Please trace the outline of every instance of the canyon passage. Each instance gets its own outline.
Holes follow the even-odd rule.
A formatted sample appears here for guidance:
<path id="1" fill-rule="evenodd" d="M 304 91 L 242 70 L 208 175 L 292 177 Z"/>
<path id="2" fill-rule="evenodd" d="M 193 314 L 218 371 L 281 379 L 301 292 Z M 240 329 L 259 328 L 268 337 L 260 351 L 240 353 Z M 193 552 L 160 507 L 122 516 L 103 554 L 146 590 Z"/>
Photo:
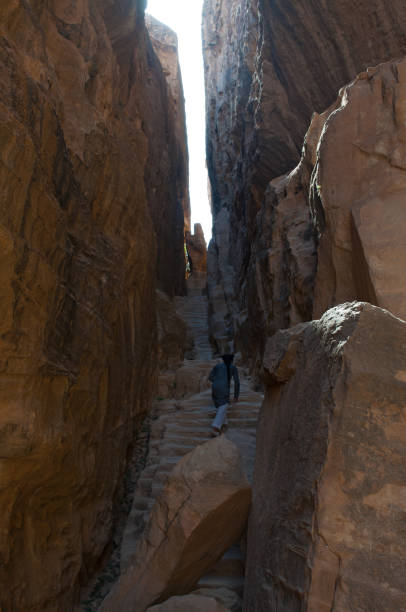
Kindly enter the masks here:
<path id="1" fill-rule="evenodd" d="M 403 0 L 330 0 L 205 0 L 201 19 L 206 98 L 206 142 L 213 235 L 208 246 L 200 224 L 191 224 L 185 107 L 176 33 L 146 13 L 146 0 L 1 0 L 0 25 L 0 609 L 5 612 L 175 611 L 260 612 L 398 612 L 406 607 L 406 8 Z M 214 408 L 208 376 L 223 354 L 232 354 L 241 378 L 240 397 L 228 407 L 228 425 L 213 437 Z"/>

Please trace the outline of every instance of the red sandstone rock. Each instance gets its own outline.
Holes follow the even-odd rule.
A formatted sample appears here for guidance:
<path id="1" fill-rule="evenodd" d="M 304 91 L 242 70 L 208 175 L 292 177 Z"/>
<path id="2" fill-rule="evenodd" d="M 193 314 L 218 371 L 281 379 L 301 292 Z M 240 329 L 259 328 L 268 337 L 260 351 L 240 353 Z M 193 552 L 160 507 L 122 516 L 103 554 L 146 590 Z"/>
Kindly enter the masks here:
<path id="1" fill-rule="evenodd" d="M 187 328 L 186 324 L 176 312 L 175 305 L 171 299 L 163 292 L 157 291 L 157 312 L 158 334 L 158 363 L 160 372 L 178 368 L 183 361 L 185 351 L 187 348 Z"/>
<path id="2" fill-rule="evenodd" d="M 365 300 L 385 308 L 402 318 L 406 318 L 406 229 L 404 195 L 406 188 L 402 159 L 406 158 L 406 138 L 403 127 L 403 104 L 406 97 L 406 60 L 401 60 L 369 70 L 343 89 L 336 103 L 321 115 L 315 114 L 306 137 L 301 162 L 293 172 L 271 182 L 257 218 L 257 232 L 252 252 L 247 284 L 250 317 L 240 333 L 240 343 L 248 353 L 255 337 L 255 347 L 260 357 L 263 347 L 263 329 L 269 335 L 298 321 L 320 316 L 327 308 L 347 300 Z M 319 235 L 317 247 L 312 226 L 317 228 Z"/>
<path id="3" fill-rule="evenodd" d="M 176 144 L 171 151 L 174 156 L 171 160 L 172 168 L 176 168 L 176 172 L 171 172 L 172 181 L 176 185 L 177 197 L 183 208 L 184 230 L 190 230 L 190 208 L 188 174 L 188 152 L 185 113 L 185 105 L 181 72 L 179 64 L 177 35 L 171 29 L 154 18 L 150 15 L 146 15 L 146 25 L 154 50 L 160 61 L 169 88 L 168 107 L 163 118 L 168 114 L 175 131 Z M 160 214 L 164 212 L 161 205 Z M 181 217 L 177 221 L 181 224 Z M 172 237 L 176 236 L 175 232 Z"/>
<path id="4" fill-rule="evenodd" d="M 159 110 L 166 109 L 167 85 L 143 24 L 144 2 L 76 0 L 69 2 L 18 2 L 7 0 L 1 2 L 0 103 L 0 241 L 2 255 L 0 269 L 0 457 L 1 467 L 0 522 L 0 608 L 12 611 L 71 610 L 80 583 L 93 572 L 110 541 L 114 506 L 136 417 L 148 409 L 155 379 L 156 359 L 156 315 L 155 308 L 156 238 L 163 230 L 151 222 L 148 194 L 154 192 L 170 223 L 175 209 L 180 236 L 178 246 L 170 245 L 171 276 L 165 279 L 165 268 L 160 270 L 160 280 L 174 288 L 174 276 L 183 283 L 183 224 L 177 199 L 173 208 L 167 192 L 172 162 L 151 168 L 155 155 L 170 161 L 174 127 L 169 120 L 155 123 L 149 97 L 152 91 Z M 178 248 L 181 268 L 171 255 Z"/>
<path id="5" fill-rule="evenodd" d="M 153 48 L 148 53 L 149 65 L 145 72 L 138 74 L 144 92 L 145 104 L 142 110 L 144 120 L 143 127 L 148 138 L 149 147 L 147 163 L 145 169 L 145 182 L 152 187 L 146 190 L 148 202 L 157 236 L 157 264 L 158 288 L 170 295 L 182 295 L 186 292 L 185 278 L 184 232 L 190 225 L 190 211 L 188 181 L 188 155 L 186 137 L 185 115 L 182 84 L 177 54 L 177 39 L 175 33 L 167 27 L 149 16 L 147 22 Z M 162 82 L 162 71 L 165 77 L 166 85 Z"/>
<path id="6" fill-rule="evenodd" d="M 406 319 L 406 210 L 405 202 L 406 184 L 406 130 L 405 126 L 406 84 L 406 59 L 369 69 L 341 91 L 335 110 L 327 116 L 318 146 L 317 162 L 314 170 L 310 195 L 320 235 L 313 315 L 318 316 L 331 306 L 349 299 L 365 300 L 389 310 L 399 317 Z"/>
<path id="7" fill-rule="evenodd" d="M 313 112 L 321 112 L 333 102 L 340 88 L 369 66 L 404 55 L 406 51 L 406 4 L 401 0 L 389 4 L 384 0 L 362 0 L 355 5 L 348 0 L 338 2 L 278 0 L 271 2 L 263 0 L 205 0 L 203 30 L 206 84 L 207 136 L 207 159 L 214 219 L 213 243 L 209 247 L 208 284 L 214 335 L 238 336 L 246 357 L 263 350 L 264 329 L 294 324 L 298 320 L 308 319 L 312 309 L 312 279 L 314 275 L 315 251 L 307 207 L 306 178 L 296 177 L 291 181 L 283 180 L 269 188 L 269 181 L 293 168 L 298 161 L 303 138 Z M 344 296 L 326 306 L 349 298 Z M 285 187 L 289 193 L 286 199 L 283 194 Z M 349 160 L 346 172 L 352 172 Z M 389 99 L 384 112 L 389 113 Z M 341 139 L 338 129 L 334 138 Z"/>
<path id="8" fill-rule="evenodd" d="M 404 413 L 406 402 L 406 324 L 386 311 L 364 303 L 350 303 L 331 309 L 319 320 L 277 333 L 267 344 L 264 374 L 267 391 L 259 423 L 252 510 L 249 527 L 244 609 L 248 612 L 285 610 L 321 612 L 325 610 L 401 610 L 405 602 L 406 542 L 404 526 L 405 498 L 406 431 Z"/>
<path id="9" fill-rule="evenodd" d="M 154 506 L 147 531 L 138 545 L 135 559 L 101 606 L 101 612 L 126 612 L 132 609 L 142 612 L 152 605 L 166 600 L 171 596 L 185 594 L 192 590 L 199 579 L 241 535 L 248 517 L 251 499 L 250 486 L 245 476 L 238 448 L 223 435 L 197 447 L 177 464 L 171 473 L 167 484 Z"/>
<path id="10" fill-rule="evenodd" d="M 208 159 L 215 211 L 238 194 L 250 168 L 255 178 L 249 189 L 263 191 L 270 179 L 285 173 L 298 162 L 303 139 L 313 112 L 321 112 L 334 101 L 339 88 L 369 66 L 397 58 L 406 53 L 406 37 L 404 31 L 406 20 L 406 8 L 403 0 L 394 0 L 390 5 L 384 0 L 361 0 L 355 5 L 349 0 L 326 3 L 321 0 L 308 0 L 304 6 L 292 0 L 276 0 L 270 4 L 267 0 L 236 0 L 231 3 L 225 0 L 205 0 L 203 16 L 203 41 L 206 77 L 208 122 Z M 238 179 L 236 172 L 239 164 L 244 174 Z"/>

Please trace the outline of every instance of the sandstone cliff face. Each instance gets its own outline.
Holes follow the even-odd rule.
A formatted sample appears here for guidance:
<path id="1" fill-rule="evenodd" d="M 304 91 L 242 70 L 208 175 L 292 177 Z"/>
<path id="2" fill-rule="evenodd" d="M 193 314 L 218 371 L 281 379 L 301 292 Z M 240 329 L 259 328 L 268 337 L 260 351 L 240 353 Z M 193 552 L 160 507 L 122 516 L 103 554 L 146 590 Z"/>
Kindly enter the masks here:
<path id="1" fill-rule="evenodd" d="M 164 111 L 167 100 L 167 84 L 143 25 L 144 2 L 76 0 L 72 2 L 24 3 L 8 0 L 1 3 L 0 182 L 1 303 L 0 364 L 0 450 L 1 472 L 0 517 L 0 606 L 5 610 L 70 610 L 78 587 L 93 570 L 110 539 L 113 509 L 137 415 L 147 412 L 155 378 L 156 325 L 155 314 L 156 243 L 166 230 L 164 225 L 153 227 L 154 201 L 166 202 L 180 229 L 182 213 L 178 200 L 169 200 L 166 173 L 172 169 L 171 155 L 176 131 L 170 119 L 154 124 L 150 98 Z M 164 265 L 157 269 L 161 284 L 182 291 L 184 264 L 167 254 L 173 268 L 167 278 Z M 174 248 L 183 253 L 183 226 Z M 151 172 L 158 154 L 165 160 Z"/>
<path id="2" fill-rule="evenodd" d="M 321 112 L 333 102 L 340 88 L 368 66 L 403 55 L 406 50 L 406 41 L 403 25 L 406 19 L 406 7 L 400 0 L 389 5 L 383 0 L 363 1 L 354 6 L 348 1 L 329 3 L 313 0 L 302 6 L 290 1 L 271 2 L 246 0 L 206 0 L 203 27 L 206 85 L 208 171 L 210 176 L 214 221 L 214 239 L 209 248 L 209 295 L 218 319 L 212 323 L 215 334 L 235 335 L 240 328 L 247 345 L 254 346 L 258 332 L 251 327 L 263 296 L 250 294 L 257 272 L 256 258 L 262 259 L 260 266 L 269 268 L 266 274 L 273 276 L 265 257 L 275 238 L 282 244 L 289 231 L 268 227 L 273 221 L 272 203 L 281 184 L 268 188 L 270 180 L 293 168 L 299 157 L 300 148 L 313 111 Z M 312 252 L 310 218 L 300 211 L 302 229 L 296 228 L 304 237 L 307 262 L 305 270 L 289 268 L 291 237 L 279 252 L 296 286 L 295 291 L 281 287 L 274 293 L 281 297 L 280 314 L 290 325 L 300 318 L 307 318 L 312 308 L 307 297 L 300 295 L 309 284 Z M 293 314 L 284 305 L 290 301 L 294 303 Z"/>
<path id="3" fill-rule="evenodd" d="M 404 264 L 406 260 L 406 221 L 404 164 L 406 139 L 404 131 L 404 106 L 406 98 L 405 59 L 378 66 L 363 73 L 341 91 L 338 100 L 321 115 L 315 114 L 305 140 L 301 162 L 294 171 L 271 182 L 266 192 L 261 210 L 257 217 L 255 237 L 246 284 L 250 318 L 241 322 L 240 343 L 248 355 L 254 339 L 257 360 L 262 355 L 265 337 L 301 321 L 319 317 L 327 309 L 346 300 L 365 300 L 389 310 L 398 317 L 406 318 L 406 280 Z"/>
<path id="4" fill-rule="evenodd" d="M 146 88 L 148 101 L 144 110 L 146 114 L 146 125 L 149 139 L 154 145 L 151 150 L 146 168 L 146 182 L 153 187 L 147 191 L 149 204 L 157 234 L 158 256 L 158 274 L 159 288 L 172 296 L 185 293 L 185 275 L 184 232 L 190 229 L 190 209 L 188 175 L 188 157 L 183 89 L 178 57 L 177 37 L 174 31 L 147 14 L 146 23 L 155 53 L 162 67 L 167 84 L 167 92 L 162 96 L 162 90 L 160 69 L 155 66 L 149 75 L 156 83 L 153 89 L 147 79 L 143 86 Z M 150 61 L 156 63 L 153 54 Z"/>
<path id="5" fill-rule="evenodd" d="M 406 595 L 404 582 L 406 543 L 404 520 L 406 483 L 404 466 L 406 461 L 404 408 L 406 399 L 406 324 L 386 311 L 364 303 L 350 303 L 329 310 L 321 319 L 279 332 L 268 342 L 264 362 L 264 374 L 267 391 L 259 423 L 253 494 L 253 505 L 249 528 L 244 610 L 250 611 L 320 612 L 331 610 L 402 610 Z"/>
<path id="6" fill-rule="evenodd" d="M 315 318 L 332 305 L 354 298 L 366 300 L 389 310 L 397 316 L 406 319 L 406 210 L 405 202 L 406 184 L 406 130 L 405 125 L 406 109 L 406 59 L 369 69 L 341 92 L 334 112 L 328 113 L 318 145 L 317 158 L 309 191 L 309 199 L 319 234 L 318 261 L 313 312 Z"/>

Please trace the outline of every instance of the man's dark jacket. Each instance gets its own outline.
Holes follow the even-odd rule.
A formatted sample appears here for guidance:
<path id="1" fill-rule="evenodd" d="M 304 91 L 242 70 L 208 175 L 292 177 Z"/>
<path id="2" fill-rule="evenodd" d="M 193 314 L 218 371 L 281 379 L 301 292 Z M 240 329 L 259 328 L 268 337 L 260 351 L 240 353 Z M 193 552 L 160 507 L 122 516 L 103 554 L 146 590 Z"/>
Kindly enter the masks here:
<path id="1" fill-rule="evenodd" d="M 219 363 L 210 371 L 209 379 L 212 383 L 212 397 L 216 408 L 222 405 L 229 403 L 230 399 L 230 387 L 231 379 L 234 379 L 234 398 L 237 400 L 239 396 L 240 387 L 238 371 L 234 365 L 230 364 L 230 381 L 228 377 L 227 366 L 223 363 Z"/>

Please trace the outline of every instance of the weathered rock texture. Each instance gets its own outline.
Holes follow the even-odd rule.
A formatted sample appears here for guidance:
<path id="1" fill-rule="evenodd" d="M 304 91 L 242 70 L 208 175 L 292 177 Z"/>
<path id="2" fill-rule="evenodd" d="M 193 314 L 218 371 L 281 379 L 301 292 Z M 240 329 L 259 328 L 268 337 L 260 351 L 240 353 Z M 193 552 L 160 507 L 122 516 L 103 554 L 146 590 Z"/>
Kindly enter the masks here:
<path id="1" fill-rule="evenodd" d="M 169 119 L 172 129 L 175 128 L 175 138 L 170 147 L 169 152 L 170 158 L 165 162 L 171 166 L 171 172 L 165 176 L 171 177 L 169 194 L 170 200 L 179 203 L 183 212 L 183 217 L 178 209 L 178 215 L 174 215 L 165 203 L 156 199 L 155 204 L 157 218 L 164 228 L 165 223 L 171 224 L 166 229 L 169 241 L 162 250 L 162 256 L 167 258 L 169 249 L 175 245 L 179 250 L 180 234 L 183 238 L 184 230 L 190 230 L 190 208 L 188 174 L 188 155 L 185 113 L 185 106 L 181 72 L 179 64 L 177 35 L 173 31 L 150 15 L 146 15 L 146 24 L 154 50 L 160 61 L 169 89 L 168 103 L 169 107 Z M 168 110 L 164 110 L 161 120 L 168 116 Z M 159 117 L 154 117 L 155 122 Z M 160 194 L 156 193 L 157 199 Z"/>
<path id="2" fill-rule="evenodd" d="M 386 311 L 368 304 L 352 302 L 331 309 L 319 320 L 277 333 L 267 344 L 264 367 L 267 390 L 260 417 L 253 497 L 253 506 L 249 527 L 244 609 L 248 612 L 283 610 L 287 612 L 337 610 L 397 610 L 403 608 L 406 595 L 405 581 L 406 537 L 404 526 L 406 481 L 405 473 L 406 445 L 405 407 L 406 403 L 406 324 Z"/>
<path id="3" fill-rule="evenodd" d="M 168 260 L 157 269 L 160 283 L 171 291 L 183 289 L 183 221 L 179 198 L 172 199 L 178 181 L 168 179 L 177 161 L 172 157 L 177 140 L 168 105 L 168 87 L 143 23 L 144 2 L 78 0 L 28 3 L 5 0 L 1 3 L 0 104 L 0 241 L 1 245 L 0 390 L 0 608 L 27 612 L 71 609 L 79 586 L 95 568 L 111 535 L 113 504 L 123 472 L 136 416 L 148 410 L 156 370 L 156 314 L 155 310 L 156 238 L 168 245 L 165 223 L 153 225 L 156 200 L 170 220 L 176 217 L 179 236 L 163 258 Z"/>
<path id="4" fill-rule="evenodd" d="M 310 200 L 319 233 L 318 260 L 314 304 L 314 317 L 318 316 L 332 305 L 354 298 L 368 301 L 385 308 L 402 318 L 406 319 L 406 121 L 406 59 L 369 69 L 341 92 L 335 111 L 328 114 L 318 146 L 317 159 L 310 188 Z"/>
<path id="5" fill-rule="evenodd" d="M 264 349 L 264 339 L 279 329 L 288 327 L 298 322 L 318 317 L 330 307 L 348 300 L 365 300 L 389 310 L 406 320 L 406 208 L 404 201 L 406 190 L 405 166 L 406 152 L 406 135 L 404 125 L 404 106 L 406 102 L 406 60 L 398 60 L 369 69 L 341 90 L 338 100 L 321 115 L 315 114 L 306 136 L 300 163 L 291 173 L 271 181 L 265 194 L 262 207 L 257 216 L 256 229 L 246 285 L 248 308 L 247 316 L 239 314 L 239 341 L 241 348 L 259 362 Z M 218 296 L 212 291 L 212 305 Z"/>
<path id="6" fill-rule="evenodd" d="M 135 559 L 101 607 L 102 612 L 125 612 L 132 609 L 142 612 L 153 604 L 162 602 L 174 595 L 186 594 L 194 587 L 199 579 L 241 535 L 247 519 L 251 501 L 251 490 L 243 469 L 242 462 L 237 446 L 222 436 L 197 447 L 178 463 L 170 474 L 165 488 L 156 502 L 145 534 L 138 545 Z"/>
<path id="7" fill-rule="evenodd" d="M 311 284 L 314 250 L 308 214 L 295 203 L 301 184 L 298 176 L 288 189 L 288 197 L 275 211 L 275 200 L 280 200 L 285 186 L 282 182 L 267 188 L 271 180 L 294 167 L 299 158 L 300 148 L 313 111 L 321 112 L 333 102 L 340 88 L 368 66 L 402 56 L 406 51 L 406 5 L 400 0 L 389 5 L 385 0 L 364 0 L 355 6 L 347 0 L 327 3 L 321 0 L 310 0 L 304 4 L 283 0 L 268 3 L 264 0 L 205 0 L 203 29 L 206 83 L 207 133 L 207 154 L 214 219 L 214 239 L 209 247 L 208 286 L 214 319 L 212 329 L 215 340 L 219 335 L 238 335 L 254 352 L 259 332 L 266 325 L 273 325 L 273 312 L 287 324 L 309 318 L 312 308 L 307 292 Z M 334 163 L 335 180 L 345 182 L 349 176 L 340 176 Z M 282 284 L 277 278 L 282 263 L 284 270 Z M 298 252 L 304 250 L 304 260 L 298 260 Z M 275 286 L 268 290 L 269 280 Z"/>
<path id="8" fill-rule="evenodd" d="M 187 330 L 187 326 L 185 322 L 177 313 L 174 301 L 166 294 L 157 290 L 157 312 L 158 334 L 158 364 L 160 372 L 177 369 L 183 361 L 184 355 L 188 345 Z"/>

